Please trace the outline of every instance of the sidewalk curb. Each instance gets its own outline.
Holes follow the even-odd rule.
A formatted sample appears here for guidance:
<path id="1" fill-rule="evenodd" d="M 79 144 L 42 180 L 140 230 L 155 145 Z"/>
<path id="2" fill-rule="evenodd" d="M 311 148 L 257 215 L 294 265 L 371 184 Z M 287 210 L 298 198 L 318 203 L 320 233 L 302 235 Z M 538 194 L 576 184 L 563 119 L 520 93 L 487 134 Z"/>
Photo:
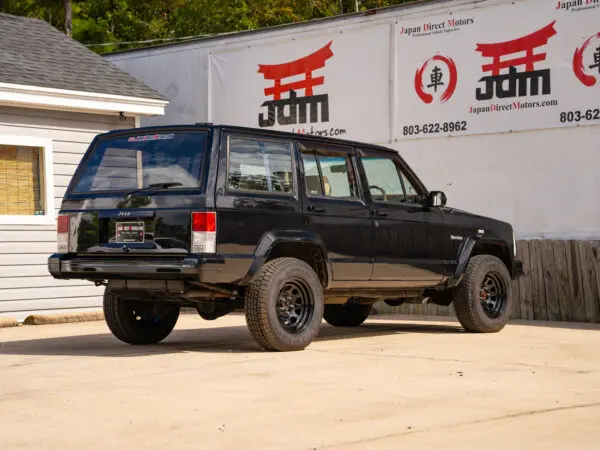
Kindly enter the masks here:
<path id="1" fill-rule="evenodd" d="M 56 314 L 36 314 L 28 316 L 23 320 L 23 325 L 49 325 L 71 323 L 77 323 L 98 321 L 102 321 L 106 320 L 102 311 L 98 311 L 96 312 L 80 312 Z M 10 318 L 0 318 L 0 328 L 17 326 L 20 324 L 17 320 Z M 196 310 L 193 308 L 182 308 L 181 314 L 197 314 Z"/>
<path id="2" fill-rule="evenodd" d="M 54 324 L 75 323 L 96 321 L 100 321 L 104 320 L 104 315 L 101 311 L 99 312 L 67 313 L 51 315 L 39 314 L 31 315 L 25 318 L 23 322 L 24 325 L 47 325 Z"/>
<path id="3" fill-rule="evenodd" d="M 16 319 L 6 318 L 0 318 L 0 328 L 4 328 L 15 327 L 19 325 L 18 321 Z"/>

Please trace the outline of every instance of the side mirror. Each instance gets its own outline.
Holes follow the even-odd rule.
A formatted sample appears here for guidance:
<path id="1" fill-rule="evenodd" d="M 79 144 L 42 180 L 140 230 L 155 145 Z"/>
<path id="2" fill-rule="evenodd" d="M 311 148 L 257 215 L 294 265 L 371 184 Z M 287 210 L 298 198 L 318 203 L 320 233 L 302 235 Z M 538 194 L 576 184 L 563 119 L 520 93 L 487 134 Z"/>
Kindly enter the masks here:
<path id="1" fill-rule="evenodd" d="M 447 202 L 447 198 L 444 192 L 440 191 L 433 191 L 429 193 L 428 204 L 428 206 L 433 207 L 440 207 L 445 206 Z"/>

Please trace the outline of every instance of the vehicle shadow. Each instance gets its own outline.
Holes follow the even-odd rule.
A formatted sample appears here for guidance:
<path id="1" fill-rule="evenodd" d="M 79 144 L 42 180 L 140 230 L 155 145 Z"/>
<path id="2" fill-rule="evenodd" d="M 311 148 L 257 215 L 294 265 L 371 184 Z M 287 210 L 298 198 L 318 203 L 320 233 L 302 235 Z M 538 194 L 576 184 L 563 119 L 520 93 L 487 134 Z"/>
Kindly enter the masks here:
<path id="1" fill-rule="evenodd" d="M 227 326 L 213 328 L 174 330 L 169 337 L 159 344 L 146 346 L 133 346 L 120 342 L 109 333 L 56 337 L 40 339 L 15 341 L 0 343 L 0 355 L 77 356 L 118 357 L 127 357 L 184 352 L 229 353 L 255 353 L 264 351 L 255 342 L 246 326 Z M 387 322 L 369 321 L 359 328 L 336 328 L 323 323 L 316 342 L 355 338 L 362 338 L 409 333 L 445 334 L 462 332 L 461 328 L 453 324 L 444 325 L 434 324 L 418 324 L 402 322 L 393 323 Z"/>

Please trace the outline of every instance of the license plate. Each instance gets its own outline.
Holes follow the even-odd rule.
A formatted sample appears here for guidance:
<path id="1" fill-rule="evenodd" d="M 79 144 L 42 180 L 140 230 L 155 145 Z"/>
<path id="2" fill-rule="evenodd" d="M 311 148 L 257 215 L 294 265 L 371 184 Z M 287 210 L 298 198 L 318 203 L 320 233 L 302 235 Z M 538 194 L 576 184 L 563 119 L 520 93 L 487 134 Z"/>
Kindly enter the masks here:
<path id="1" fill-rule="evenodd" d="M 144 241 L 145 230 L 144 227 L 144 222 L 116 222 L 116 243 L 143 243 Z"/>

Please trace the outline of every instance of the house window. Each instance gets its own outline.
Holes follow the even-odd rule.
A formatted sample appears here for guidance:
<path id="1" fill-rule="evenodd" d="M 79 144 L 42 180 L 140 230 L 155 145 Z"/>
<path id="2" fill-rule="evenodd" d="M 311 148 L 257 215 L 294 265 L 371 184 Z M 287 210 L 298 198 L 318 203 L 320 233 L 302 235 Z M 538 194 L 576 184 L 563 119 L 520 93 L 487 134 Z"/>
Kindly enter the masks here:
<path id="1" fill-rule="evenodd" d="M 12 136 L 0 136 L 0 224 L 54 224 L 54 210 L 51 141 L 46 139 Z"/>
<path id="2" fill-rule="evenodd" d="M 29 147 L 0 145 L 0 215 L 44 215 L 44 202 L 42 198 L 41 177 L 41 149 L 36 147 Z"/>

